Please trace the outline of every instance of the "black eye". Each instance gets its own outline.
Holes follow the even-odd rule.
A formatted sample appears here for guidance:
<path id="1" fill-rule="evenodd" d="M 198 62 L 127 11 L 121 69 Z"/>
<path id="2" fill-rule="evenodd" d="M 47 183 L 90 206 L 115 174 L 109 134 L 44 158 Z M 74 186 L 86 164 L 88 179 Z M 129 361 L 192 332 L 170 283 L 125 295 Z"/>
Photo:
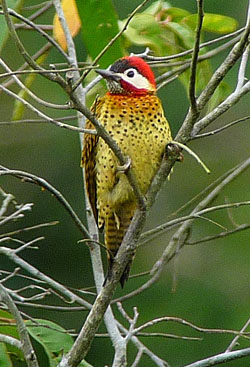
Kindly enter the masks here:
<path id="1" fill-rule="evenodd" d="M 127 74 L 127 76 L 131 78 L 134 77 L 135 74 L 133 70 L 130 70 Z"/>

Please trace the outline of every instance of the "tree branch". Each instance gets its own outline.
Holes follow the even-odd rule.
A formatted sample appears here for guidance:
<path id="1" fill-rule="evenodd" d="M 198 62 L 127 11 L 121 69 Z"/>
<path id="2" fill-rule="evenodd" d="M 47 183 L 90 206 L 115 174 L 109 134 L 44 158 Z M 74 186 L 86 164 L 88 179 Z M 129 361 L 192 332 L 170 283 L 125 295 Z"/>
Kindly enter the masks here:
<path id="1" fill-rule="evenodd" d="M 190 106 L 192 114 L 195 116 L 198 114 L 197 108 L 195 91 L 196 79 L 196 74 L 198 59 L 198 57 L 200 46 L 199 47 L 200 42 L 201 32 L 204 14 L 203 5 L 203 0 L 197 0 L 198 14 L 198 19 L 196 28 L 195 41 L 192 58 L 190 68 L 189 94 Z"/>
<path id="2" fill-rule="evenodd" d="M 11 298 L 5 288 L 0 283 L 0 300 L 7 305 L 8 308 L 10 312 L 13 316 L 15 318 L 17 327 L 21 342 L 21 347 L 28 367 L 39 367 L 36 355 L 31 343 L 27 329 L 19 311 Z"/>
<path id="3" fill-rule="evenodd" d="M 245 30 L 240 40 L 233 48 L 229 54 L 223 62 L 218 68 L 213 75 L 205 88 L 200 95 L 197 100 L 197 107 L 198 115 L 193 115 L 191 108 L 189 111 L 182 126 L 179 131 L 175 139 L 183 143 L 187 142 L 190 138 L 190 135 L 194 125 L 197 120 L 199 114 L 205 106 L 213 94 L 216 88 L 242 55 L 246 46 L 249 44 L 248 38 L 250 33 L 250 22 L 247 23 Z M 241 96 L 237 95 L 237 102 Z M 241 89 L 242 96 L 244 94 Z M 248 92 L 245 89 L 245 93 Z M 230 98 L 236 98 L 235 96 Z M 195 135 L 194 133 L 191 135 Z"/>
<path id="4" fill-rule="evenodd" d="M 10 170 L 2 166 L 0 166 L 0 176 L 7 175 L 15 176 L 16 177 L 27 182 L 37 184 L 47 190 L 55 196 L 58 201 L 62 204 L 65 209 L 70 215 L 74 221 L 77 226 L 84 235 L 85 236 L 89 237 L 89 235 L 88 231 L 79 218 L 71 206 L 61 193 L 50 184 L 44 179 L 29 173 L 23 171 L 15 170 Z"/>
<path id="5" fill-rule="evenodd" d="M 186 367 L 209 367 L 213 366 L 233 360 L 249 356 L 250 354 L 250 348 L 245 348 L 247 349 L 244 349 L 232 352 L 218 354 L 208 358 L 195 362 L 185 366 Z"/>

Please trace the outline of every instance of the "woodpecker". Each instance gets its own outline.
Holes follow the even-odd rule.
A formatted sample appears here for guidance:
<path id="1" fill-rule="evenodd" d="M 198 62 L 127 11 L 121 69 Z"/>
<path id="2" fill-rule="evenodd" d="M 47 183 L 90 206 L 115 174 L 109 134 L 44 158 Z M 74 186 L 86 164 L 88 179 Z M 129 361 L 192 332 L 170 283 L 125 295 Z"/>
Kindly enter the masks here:
<path id="1" fill-rule="evenodd" d="M 172 139 L 169 124 L 165 117 L 160 99 L 156 96 L 156 84 L 154 74 L 149 65 L 141 58 L 134 56 L 127 56 L 118 60 L 107 70 L 97 69 L 96 71 L 106 80 L 108 91 L 105 95 L 96 101 L 92 107 L 92 111 L 103 126 L 120 148 L 124 155 L 130 159 L 130 165 L 133 170 L 137 183 L 143 195 L 145 195 L 160 165 L 165 147 Z M 85 134 L 82 156 L 82 165 L 85 169 L 85 178 L 87 192 L 94 216 L 100 229 L 105 228 L 105 243 L 109 265 L 108 275 L 117 252 L 131 221 L 137 206 L 137 201 L 125 173 L 120 170 L 118 160 L 113 152 L 101 137 L 91 134 Z M 120 281 L 122 288 L 128 277 L 131 264 L 128 264 L 121 277 Z M 95 129 L 91 122 L 87 120 L 86 129 Z"/>

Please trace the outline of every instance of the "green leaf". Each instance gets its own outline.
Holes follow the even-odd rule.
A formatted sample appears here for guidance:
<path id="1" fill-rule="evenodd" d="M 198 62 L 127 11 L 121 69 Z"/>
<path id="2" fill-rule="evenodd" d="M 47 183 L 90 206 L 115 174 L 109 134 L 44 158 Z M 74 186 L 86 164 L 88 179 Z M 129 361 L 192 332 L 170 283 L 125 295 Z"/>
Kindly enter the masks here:
<path id="1" fill-rule="evenodd" d="M 143 13 L 149 14 L 154 16 L 156 15 L 164 9 L 166 9 L 170 7 L 172 5 L 166 1 L 159 0 L 154 2 L 143 11 Z"/>
<path id="2" fill-rule="evenodd" d="M 1 320 L 0 333 L 6 335 L 10 336 L 19 340 L 19 335 L 15 324 L 15 320 L 14 320 L 12 315 L 6 311 L 0 309 L 0 318 Z M 10 355 L 17 358 L 18 359 L 24 360 L 23 353 L 17 348 L 8 344 L 6 344 L 6 348 Z M 1 365 L 0 363 L 0 367 L 2 367 Z M 5 324 L 7 325 L 2 325 Z M 1 350 L 0 353 L 1 355 Z"/>
<path id="3" fill-rule="evenodd" d="M 165 20 L 169 19 L 169 21 L 176 22 L 180 22 L 182 18 L 186 17 L 191 14 L 187 10 L 175 7 L 171 7 L 167 9 L 163 12 L 161 16 L 161 20 Z M 163 15 L 165 19 L 162 19 Z"/>
<path id="4" fill-rule="evenodd" d="M 93 60 L 98 55 L 113 37 L 119 32 L 118 23 L 118 17 L 111 0 L 90 0 L 86 1 L 80 0 L 76 0 L 77 5 L 82 24 L 82 35 L 84 43 L 88 53 Z M 123 52 L 120 39 L 117 39 L 115 42 L 101 58 L 99 64 L 103 67 L 107 67 L 115 60 L 123 56 Z"/>
<path id="5" fill-rule="evenodd" d="M 205 15 L 203 21 L 202 30 L 204 31 L 222 34 L 226 34 L 234 31 L 237 29 L 238 25 L 237 21 L 234 18 L 217 14 L 205 13 Z M 181 21 L 193 29 L 195 29 L 197 22 L 197 14 L 193 14 L 189 16 L 188 16 Z"/>
<path id="6" fill-rule="evenodd" d="M 0 343 L 0 367 L 13 367 L 12 363 L 9 356 L 9 353 L 8 353 L 6 345 L 4 343 Z"/>
<path id="7" fill-rule="evenodd" d="M 166 43 L 162 35 L 162 31 L 158 23 L 152 15 L 143 13 L 141 13 L 134 16 L 129 25 L 127 29 L 124 33 L 124 35 L 130 42 L 132 44 L 146 47 L 147 46 L 154 51 L 157 56 L 163 54 L 164 48 Z M 120 23 L 121 28 L 126 21 L 125 20 Z"/>
<path id="8" fill-rule="evenodd" d="M 179 40 L 179 44 L 183 47 L 187 49 L 189 49 L 193 47 L 194 43 L 195 35 L 193 31 L 187 25 L 174 22 L 170 22 L 166 24 L 166 27 L 171 30 L 175 33 Z"/>
<path id="9" fill-rule="evenodd" d="M 8 28 L 5 21 L 4 15 L 1 15 L 0 13 L 0 53 L 6 42 L 7 40 L 9 35 Z M 15 10 L 18 10 L 21 6 L 23 2 L 23 0 L 9 0 L 8 3 L 8 7 Z M 12 19 L 15 23 L 15 18 L 13 18 Z"/>
<path id="10" fill-rule="evenodd" d="M 65 329 L 51 321 L 40 319 L 35 319 L 37 325 L 30 320 L 26 321 L 26 325 L 29 333 L 43 348 L 48 357 L 49 361 L 49 367 L 55 367 L 60 360 L 63 354 L 68 352 L 71 347 L 73 343 L 73 339 L 70 335 L 66 333 Z"/>
<path id="11" fill-rule="evenodd" d="M 55 367 L 60 361 L 63 355 L 69 351 L 73 344 L 73 338 L 67 333 L 65 329 L 55 323 L 48 320 L 39 319 L 35 319 L 37 324 L 29 320 L 25 322 L 29 333 L 43 348 L 48 357 L 49 363 L 49 367 Z M 80 365 L 82 367 L 92 367 L 86 361 L 82 361 Z"/>

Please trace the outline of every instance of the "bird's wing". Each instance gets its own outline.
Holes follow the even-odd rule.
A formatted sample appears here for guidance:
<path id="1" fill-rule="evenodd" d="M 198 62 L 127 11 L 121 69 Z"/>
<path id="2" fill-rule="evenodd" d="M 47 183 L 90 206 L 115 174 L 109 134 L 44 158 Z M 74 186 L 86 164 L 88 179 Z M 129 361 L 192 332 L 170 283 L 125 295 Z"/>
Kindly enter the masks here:
<path id="1" fill-rule="evenodd" d="M 84 134 L 84 138 L 81 164 L 85 169 L 85 180 L 88 197 L 95 219 L 97 224 L 98 220 L 97 200 L 96 191 L 96 175 L 95 170 L 96 158 L 95 160 L 96 152 L 96 146 L 98 142 L 99 137 L 97 135 L 89 134 Z M 99 117 L 101 108 L 103 103 L 102 99 L 98 99 L 91 108 L 91 110 L 97 118 Z M 95 129 L 91 121 L 87 120 L 85 128 L 88 129 Z"/>

